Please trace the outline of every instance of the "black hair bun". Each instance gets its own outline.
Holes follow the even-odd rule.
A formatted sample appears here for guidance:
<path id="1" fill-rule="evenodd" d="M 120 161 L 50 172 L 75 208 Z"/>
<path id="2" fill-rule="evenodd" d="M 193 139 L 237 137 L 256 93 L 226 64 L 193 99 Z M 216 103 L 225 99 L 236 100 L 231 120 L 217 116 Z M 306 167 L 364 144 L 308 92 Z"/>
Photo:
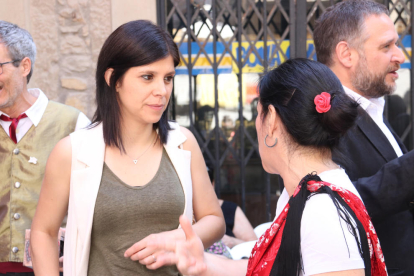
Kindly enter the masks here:
<path id="1" fill-rule="evenodd" d="M 357 109 L 358 105 L 357 103 L 346 95 L 344 91 L 336 91 L 334 92 L 330 92 L 331 96 L 331 108 L 327 113 L 320 114 L 319 118 L 325 131 L 330 133 L 331 138 L 337 140 L 337 137 L 343 135 L 353 126 L 358 115 Z"/>

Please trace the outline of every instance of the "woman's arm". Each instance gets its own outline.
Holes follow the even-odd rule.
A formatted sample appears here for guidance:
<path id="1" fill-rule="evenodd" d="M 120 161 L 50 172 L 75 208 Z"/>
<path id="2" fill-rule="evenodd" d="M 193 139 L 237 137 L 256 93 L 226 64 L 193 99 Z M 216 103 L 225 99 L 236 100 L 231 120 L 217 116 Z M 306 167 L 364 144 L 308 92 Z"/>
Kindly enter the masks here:
<path id="1" fill-rule="evenodd" d="M 253 228 L 246 216 L 239 206 L 237 206 L 235 214 L 234 226 L 232 230 L 235 236 L 236 237 L 227 236 L 229 235 L 225 235 L 222 239 L 225 245 L 231 248 L 238 244 L 249 241 L 256 240 L 257 240 L 257 238 Z"/>
<path id="2" fill-rule="evenodd" d="M 59 271 L 59 260 L 57 244 L 57 237 L 60 226 L 67 212 L 69 196 L 71 164 L 71 146 L 70 137 L 66 137 L 57 144 L 49 156 L 47 163 L 39 200 L 34 218 L 32 223 L 31 234 L 31 247 L 32 259 L 34 271 L 37 276 L 48 275 L 58 275 Z"/>
<path id="3" fill-rule="evenodd" d="M 208 248 L 210 246 L 216 241 L 223 237 L 225 230 L 225 223 L 221 208 L 209 178 L 206 165 L 202 153 L 194 136 L 188 129 L 181 127 L 181 131 L 186 135 L 187 139 L 183 146 L 185 150 L 191 151 L 191 171 L 193 187 L 193 210 L 197 223 L 193 225 L 194 230 L 203 242 L 204 248 Z"/>

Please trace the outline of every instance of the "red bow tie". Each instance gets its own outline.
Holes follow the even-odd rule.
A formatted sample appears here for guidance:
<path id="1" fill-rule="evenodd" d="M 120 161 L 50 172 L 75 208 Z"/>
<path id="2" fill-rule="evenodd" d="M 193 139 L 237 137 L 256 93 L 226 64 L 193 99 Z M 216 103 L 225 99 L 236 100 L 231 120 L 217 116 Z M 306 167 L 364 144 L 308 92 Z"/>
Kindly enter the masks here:
<path id="1" fill-rule="evenodd" d="M 9 128 L 9 134 L 14 143 L 17 144 L 16 132 L 16 128 L 20 119 L 26 118 L 28 116 L 24 113 L 15 118 L 12 118 L 8 117 L 3 114 L 0 116 L 0 120 L 6 121 L 10 121 L 12 122 Z"/>

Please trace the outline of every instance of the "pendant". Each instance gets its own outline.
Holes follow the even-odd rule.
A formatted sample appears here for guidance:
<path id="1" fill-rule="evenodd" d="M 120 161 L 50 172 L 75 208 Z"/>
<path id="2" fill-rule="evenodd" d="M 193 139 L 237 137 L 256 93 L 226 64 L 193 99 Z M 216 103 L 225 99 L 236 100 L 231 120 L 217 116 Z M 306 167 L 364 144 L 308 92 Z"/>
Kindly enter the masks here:
<path id="1" fill-rule="evenodd" d="M 133 160 L 134 164 L 137 164 L 137 161 L 139 160 Z"/>

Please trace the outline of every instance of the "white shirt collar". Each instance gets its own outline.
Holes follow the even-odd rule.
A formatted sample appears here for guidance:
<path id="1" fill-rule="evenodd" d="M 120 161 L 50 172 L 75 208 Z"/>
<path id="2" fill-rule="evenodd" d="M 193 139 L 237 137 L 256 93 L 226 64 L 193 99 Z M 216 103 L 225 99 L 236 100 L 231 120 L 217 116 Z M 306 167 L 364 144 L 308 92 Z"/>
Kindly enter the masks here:
<path id="1" fill-rule="evenodd" d="M 35 126 L 36 128 L 39 123 L 47 107 L 48 103 L 48 99 L 47 97 L 40 89 L 36 88 L 37 89 L 31 89 L 32 91 L 36 90 L 40 93 L 35 103 L 25 112 L 26 114 Z"/>
<path id="2" fill-rule="evenodd" d="M 385 102 L 384 97 L 367 99 L 368 98 L 363 97 L 350 89 L 344 86 L 345 93 L 350 97 L 360 103 L 360 105 L 365 111 L 372 119 L 384 134 L 396 153 L 398 157 L 402 156 L 402 151 L 396 139 L 390 130 L 384 122 L 383 114 Z"/>
<path id="3" fill-rule="evenodd" d="M 356 92 L 350 89 L 345 86 L 343 86 L 345 93 L 350 97 L 360 104 L 361 107 L 366 111 L 369 106 L 372 105 L 377 109 L 380 114 L 382 114 L 384 110 L 385 102 L 385 101 L 384 97 L 376 98 L 372 98 L 368 99 L 362 96 Z"/>
<path id="4" fill-rule="evenodd" d="M 37 99 L 33 105 L 23 113 L 27 113 L 26 114 L 35 127 L 38 125 L 47 107 L 48 102 L 48 98 L 47 97 L 40 89 L 36 88 L 34 89 L 30 89 L 29 92 L 34 95 L 37 96 Z M 9 115 L 0 111 L 0 115 L 4 114 L 9 117 L 11 117 Z"/>

